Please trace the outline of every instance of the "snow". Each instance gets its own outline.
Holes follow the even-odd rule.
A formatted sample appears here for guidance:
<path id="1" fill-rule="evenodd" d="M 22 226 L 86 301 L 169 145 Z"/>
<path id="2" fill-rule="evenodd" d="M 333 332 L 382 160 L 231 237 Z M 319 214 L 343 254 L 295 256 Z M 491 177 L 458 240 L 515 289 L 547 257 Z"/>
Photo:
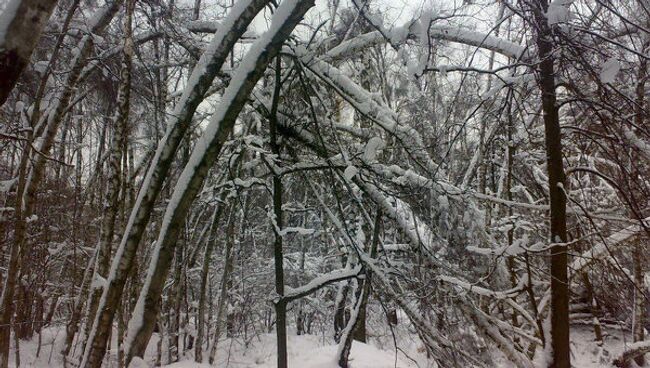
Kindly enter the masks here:
<path id="1" fill-rule="evenodd" d="M 628 331 L 616 325 L 603 324 L 604 344 L 602 349 L 595 345 L 593 327 L 589 325 L 573 325 L 571 332 L 572 361 L 574 368 L 612 368 L 611 361 L 625 351 L 639 345 L 648 343 L 633 343 Z M 412 361 L 402 353 L 396 354 L 390 338 L 384 344 L 372 337 L 369 345 L 353 341 L 350 358 L 352 368 L 433 368 L 432 363 L 427 363 L 424 355 L 419 350 L 419 338 L 408 331 L 410 327 L 403 325 L 403 332 L 397 331 L 397 341 L 401 349 L 405 350 L 416 362 Z M 219 342 L 219 349 L 214 366 L 228 368 L 276 368 L 275 341 L 275 334 L 260 334 L 249 341 L 248 346 L 240 339 L 224 339 Z M 290 329 L 288 339 L 289 367 L 312 368 L 338 368 L 335 359 L 338 346 L 334 344 L 329 336 L 304 335 L 298 336 Z M 40 352 L 37 357 L 38 343 L 38 335 L 28 341 L 20 341 L 21 368 L 63 368 L 63 362 L 59 352 L 63 346 L 65 335 L 65 324 L 45 328 L 42 332 Z M 156 344 L 159 335 L 154 334 L 148 348 L 144 359 L 135 359 L 129 367 L 148 368 L 154 367 Z M 166 365 L 163 357 L 163 368 L 209 368 L 209 364 L 201 364 L 194 362 L 192 356 L 186 356 L 176 363 Z M 117 353 L 115 337 L 107 353 L 108 367 L 116 366 Z M 502 356 L 495 352 L 494 368 L 510 368 L 515 367 Z M 15 368 L 15 342 L 12 338 L 9 368 Z"/>
<path id="2" fill-rule="evenodd" d="M 34 63 L 33 67 L 36 72 L 42 75 L 44 75 L 45 71 L 47 70 L 48 62 L 46 61 L 39 61 Z"/>
<path id="3" fill-rule="evenodd" d="M 139 357 L 134 357 L 136 358 L 133 358 L 129 366 L 129 368 L 148 368 L 148 365 L 145 360 Z"/>
<path id="4" fill-rule="evenodd" d="M 21 0 L 12 0 L 5 6 L 0 15 L 0 48 L 4 48 L 7 40 L 5 39 L 10 25 L 14 18 L 19 7 L 22 2 Z"/>
<path id="5" fill-rule="evenodd" d="M 349 181 L 350 180 L 356 176 L 358 172 L 358 170 L 355 166 L 351 165 L 350 165 L 345 169 L 344 174 L 345 179 Z"/>
<path id="6" fill-rule="evenodd" d="M 639 138 L 634 132 L 624 127 L 624 131 L 623 133 L 626 139 L 635 147 L 650 161 L 650 143 L 648 143 Z"/>
<path id="7" fill-rule="evenodd" d="M 518 58 L 524 53 L 525 49 L 523 46 L 514 43 L 497 37 L 474 31 L 465 28 L 448 25 L 432 25 L 429 30 L 429 37 L 436 38 L 488 49 L 509 57 Z"/>
<path id="8" fill-rule="evenodd" d="M 417 130 L 399 120 L 398 114 L 380 99 L 357 84 L 340 69 L 328 63 L 318 59 L 314 59 L 311 54 L 305 52 L 304 48 L 296 50 L 296 54 L 317 77 L 323 80 L 332 87 L 338 90 L 342 97 L 361 113 L 369 118 L 385 131 L 395 135 L 412 149 L 411 153 L 415 158 L 420 159 L 427 169 L 431 172 L 437 172 L 438 166 L 432 159 L 425 147 L 422 137 Z"/>
<path id="9" fill-rule="evenodd" d="M 192 32 L 203 33 L 217 33 L 224 26 L 220 23 L 215 21 L 210 21 L 194 20 L 186 23 L 185 28 Z M 253 39 L 257 37 L 255 33 L 249 30 L 247 30 L 242 36 L 242 40 L 247 39 Z M 230 26 L 226 23 L 226 30 Z"/>
<path id="10" fill-rule="evenodd" d="M 288 366 L 304 368 L 338 368 L 338 365 L 334 359 L 338 346 L 324 341 L 322 337 L 307 335 L 300 336 L 290 335 L 288 343 Z M 241 347 L 235 343 L 231 350 L 230 354 L 226 353 L 217 354 L 217 361 L 215 366 L 219 367 L 240 368 L 276 368 L 275 337 L 270 334 L 265 334 L 254 340 L 248 351 L 242 352 Z M 409 361 L 401 356 L 395 357 L 395 353 L 379 349 L 371 345 L 354 342 L 352 348 L 350 356 L 351 366 L 355 368 L 416 368 L 416 364 Z M 175 368 L 202 368 L 206 365 L 200 365 L 191 361 L 187 361 L 168 366 Z M 226 347 L 231 344 L 226 343 L 219 344 Z"/>
<path id="11" fill-rule="evenodd" d="M 573 0 L 553 0 L 549 5 L 548 10 L 546 14 L 548 25 L 551 26 L 555 24 L 560 23 L 568 22 L 571 18 L 571 14 L 569 8 Z"/>
<path id="12" fill-rule="evenodd" d="M 465 28 L 446 24 L 433 24 L 428 28 L 428 32 L 422 32 L 422 23 L 414 21 L 410 21 L 407 25 L 393 28 L 388 34 L 390 40 L 394 45 L 398 45 L 407 39 L 415 39 L 427 45 L 428 40 L 419 40 L 426 33 L 430 39 L 434 39 L 445 40 L 483 48 L 493 51 L 508 57 L 518 58 L 525 53 L 525 47 L 507 40 Z M 384 36 L 378 31 L 373 31 L 355 37 L 342 43 L 331 49 L 322 57 L 323 61 L 331 61 L 337 59 L 342 59 L 350 55 L 357 54 L 367 47 L 386 42 Z"/>
<path id="13" fill-rule="evenodd" d="M 94 273 L 94 277 L 92 282 L 91 285 L 91 289 L 103 289 L 107 287 L 108 285 L 106 279 L 97 273 Z"/>
<path id="14" fill-rule="evenodd" d="M 601 66 L 600 77 L 601 82 L 605 84 L 608 83 L 613 83 L 616 79 L 616 77 L 620 70 L 621 66 L 618 60 L 614 58 L 610 58 Z"/>
<path id="15" fill-rule="evenodd" d="M 479 295 L 493 297 L 499 299 L 505 299 L 513 295 L 507 292 L 494 291 L 481 287 L 475 285 L 461 280 L 457 278 L 449 276 L 440 276 L 439 278 L 440 280 L 457 286 L 461 289 L 473 292 Z"/>
<path id="16" fill-rule="evenodd" d="M 239 339 L 227 339 L 220 341 L 214 365 L 196 363 L 191 356 L 182 357 L 180 362 L 162 365 L 167 368 L 204 368 L 213 367 L 236 368 L 276 368 L 276 340 L 274 334 L 261 334 L 249 341 L 248 346 Z M 288 338 L 289 367 L 312 368 L 338 368 L 334 359 L 337 349 L 330 337 L 310 335 L 296 335 L 291 329 Z M 40 355 L 36 356 L 38 345 L 38 335 L 29 341 L 21 341 L 20 349 L 21 357 L 21 368 L 63 368 L 63 362 L 59 353 L 65 338 L 65 325 L 43 329 Z M 392 344 L 385 346 L 385 351 L 373 345 L 354 342 L 351 350 L 350 359 L 352 368 L 415 368 L 419 366 L 405 357 L 402 353 L 396 354 Z M 129 368 L 150 368 L 154 366 L 156 345 L 159 336 L 155 333 L 143 360 L 135 357 Z M 117 356 L 116 342 L 114 338 L 107 354 L 109 361 L 106 367 L 115 367 Z M 14 368 L 14 342 L 12 338 L 12 351 L 9 367 Z M 418 360 L 423 361 L 423 357 L 417 356 Z M 413 340 L 417 342 L 417 337 L 413 336 Z"/>
<path id="17" fill-rule="evenodd" d="M 379 150 L 384 149 L 385 145 L 384 141 L 379 137 L 372 137 L 368 142 L 365 147 L 363 156 L 363 160 L 370 162 L 376 161 L 376 158 Z"/>
<path id="18" fill-rule="evenodd" d="M 0 183 L 0 193 L 5 193 L 9 192 L 13 185 L 17 182 L 17 178 L 12 178 L 14 179 L 5 180 L 1 180 Z"/>
<path id="19" fill-rule="evenodd" d="M 300 235 L 311 235 L 316 233 L 315 229 L 299 227 L 286 227 L 280 231 L 279 234 L 280 236 L 284 236 L 291 233 L 296 233 Z"/>
<path id="20" fill-rule="evenodd" d="M 317 277 L 301 287 L 293 288 L 285 286 L 284 296 L 288 298 L 294 298 L 295 296 L 305 294 L 316 290 L 326 285 L 339 280 L 347 279 L 359 274 L 361 270 L 361 266 L 358 266 L 352 269 L 347 268 L 345 269 L 332 271 Z"/>
<path id="21" fill-rule="evenodd" d="M 618 231 L 612 234 L 599 243 L 575 258 L 575 259 L 571 265 L 571 269 L 577 274 L 585 267 L 595 260 L 606 255 L 610 255 L 610 250 L 615 246 L 627 240 L 642 231 L 640 224 L 634 224 Z M 650 223 L 650 217 L 648 217 L 643 220 L 646 225 Z"/>

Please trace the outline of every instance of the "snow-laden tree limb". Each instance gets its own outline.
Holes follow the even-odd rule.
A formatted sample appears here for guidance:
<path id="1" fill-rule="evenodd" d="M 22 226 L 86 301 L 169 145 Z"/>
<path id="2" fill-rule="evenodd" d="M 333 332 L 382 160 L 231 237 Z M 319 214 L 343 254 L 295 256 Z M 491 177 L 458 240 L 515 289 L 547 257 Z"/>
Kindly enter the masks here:
<path id="1" fill-rule="evenodd" d="M 431 40 L 442 40 L 460 43 L 486 49 L 503 55 L 512 58 L 517 59 L 526 51 L 525 47 L 501 38 L 474 31 L 463 27 L 439 24 L 434 24 L 429 27 L 428 33 Z M 387 40 L 385 36 L 379 31 L 374 31 L 357 36 L 340 44 L 326 52 L 323 56 L 324 61 L 342 60 L 363 53 L 363 49 L 391 41 L 395 43 L 400 43 L 408 39 L 413 39 L 419 41 L 420 33 L 416 31 L 415 22 L 410 22 L 410 25 L 395 28 L 389 36 L 393 40 Z"/>
<path id="2" fill-rule="evenodd" d="M 330 284 L 349 279 L 354 278 L 359 276 L 363 268 L 359 265 L 357 267 L 332 271 L 313 279 L 306 284 L 296 288 L 285 286 L 285 292 L 281 299 L 288 302 L 304 297 Z"/>
<path id="3" fill-rule="evenodd" d="M 85 368 L 99 367 L 103 358 L 117 305 L 120 299 L 142 236 L 150 218 L 154 204 L 169 171 L 176 152 L 190 125 L 192 117 L 233 47 L 255 17 L 267 4 L 269 0 L 238 1 L 222 22 L 223 27 L 214 36 L 210 44 L 193 70 L 182 95 L 169 119 L 166 132 L 159 144 L 142 184 L 124 231 L 122 238 L 111 265 L 108 280 L 108 286 L 104 291 L 100 300 L 97 316 L 93 322 L 82 360 L 81 366 Z"/>
<path id="4" fill-rule="evenodd" d="M 142 357 L 152 333 L 160 307 L 158 300 L 163 290 L 163 285 L 168 273 L 179 233 L 192 203 L 199 192 L 210 169 L 217 158 L 227 138 L 232 132 L 235 122 L 259 79 L 261 78 L 268 64 L 279 52 L 283 44 L 308 10 L 314 5 L 314 1 L 285 0 L 276 11 L 272 19 L 270 29 L 254 43 L 235 73 L 207 127 L 197 142 L 177 182 L 165 212 L 146 278 L 129 324 L 125 344 L 127 352 L 127 362 L 137 356 Z"/>
<path id="5" fill-rule="evenodd" d="M 570 267 L 574 274 L 580 274 L 588 265 L 602 257 L 610 255 L 610 246 L 616 246 L 624 242 L 637 235 L 650 225 L 650 217 L 646 217 L 643 221 L 646 225 L 637 224 L 629 226 L 610 235 L 600 242 L 581 254 L 576 256 Z"/>
<path id="6" fill-rule="evenodd" d="M 650 353 L 650 341 L 640 341 L 627 345 L 622 353 L 612 360 L 613 364 L 617 367 L 622 367 L 620 368 L 628 367 L 631 360 L 648 353 Z"/>

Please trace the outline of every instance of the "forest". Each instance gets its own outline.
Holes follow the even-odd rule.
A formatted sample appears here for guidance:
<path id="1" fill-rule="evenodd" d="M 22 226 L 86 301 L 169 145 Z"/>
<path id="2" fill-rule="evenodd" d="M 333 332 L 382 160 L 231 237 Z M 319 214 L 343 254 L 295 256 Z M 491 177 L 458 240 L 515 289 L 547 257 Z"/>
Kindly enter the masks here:
<path id="1" fill-rule="evenodd" d="M 650 0 L 0 0 L 0 368 L 255 367 L 261 368 L 650 367 L 650 142 Z"/>

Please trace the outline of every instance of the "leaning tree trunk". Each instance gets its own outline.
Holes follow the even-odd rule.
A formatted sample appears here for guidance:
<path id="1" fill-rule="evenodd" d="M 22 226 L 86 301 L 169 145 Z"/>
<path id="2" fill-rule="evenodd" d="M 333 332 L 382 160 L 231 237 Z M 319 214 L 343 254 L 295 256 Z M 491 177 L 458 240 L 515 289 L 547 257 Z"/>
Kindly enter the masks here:
<path id="1" fill-rule="evenodd" d="M 284 42 L 306 13 L 314 4 L 313 0 L 302 1 L 288 0 L 282 3 L 273 17 L 270 30 L 256 41 L 237 70 L 223 96 L 222 102 L 213 115 L 204 133 L 199 140 L 175 188 L 166 210 L 154 253 L 158 256 L 152 261 L 129 327 L 130 332 L 125 343 L 129 347 L 127 355 L 127 365 L 134 356 L 142 357 L 153 330 L 160 307 L 155 301 L 160 297 L 169 268 L 181 225 L 184 221 L 194 199 L 199 192 L 210 169 L 216 160 L 227 137 L 231 134 L 236 120 L 257 82 L 263 74 L 269 61 L 278 54 Z"/>
<path id="2" fill-rule="evenodd" d="M 97 249 L 95 253 L 89 258 L 79 290 L 74 302 L 72 312 L 69 320 L 66 326 L 64 345 L 63 349 L 61 351 L 64 367 L 67 367 L 67 363 L 70 357 L 69 356 L 73 343 L 74 337 L 78 331 L 81 320 L 83 309 L 88 296 L 94 274 L 94 266 L 96 263 L 96 255 Z"/>
<path id="3" fill-rule="evenodd" d="M 170 322 L 168 330 L 168 348 L 169 364 L 178 362 L 180 356 L 181 314 L 183 289 L 182 274 L 184 259 L 184 248 L 186 244 L 183 240 L 181 247 L 176 243 L 174 259 L 175 265 L 173 280 L 173 286 L 168 294 L 169 306 Z"/>
<path id="4" fill-rule="evenodd" d="M 356 325 L 363 298 L 363 291 L 362 290 L 363 286 L 358 282 L 350 282 L 354 285 L 353 290 L 353 306 L 352 311 L 344 329 L 342 331 L 336 359 L 340 368 L 349 368 L 349 355 L 351 350 L 353 338 L 353 331 Z"/>
<path id="5" fill-rule="evenodd" d="M 633 322 L 633 341 L 636 343 L 643 342 L 645 338 L 645 303 L 646 291 L 644 277 L 645 276 L 643 259 L 644 257 L 643 246 L 640 241 L 636 243 L 632 251 L 633 264 L 634 300 L 633 313 L 634 317 Z M 645 354 L 640 354 L 634 358 L 637 365 L 641 367 L 645 366 Z"/>
<path id="6" fill-rule="evenodd" d="M 228 56 L 232 48 L 258 13 L 265 7 L 269 0 L 253 0 L 237 3 L 221 24 L 221 28 L 215 35 L 207 50 L 202 56 L 198 64 L 199 68 L 195 68 L 170 120 L 167 131 L 161 142 L 148 170 L 126 226 L 123 237 L 112 264 L 106 288 L 101 297 L 97 314 L 92 322 L 91 331 L 82 360 L 82 367 L 100 367 L 117 305 L 123 293 L 125 283 L 134 261 L 141 238 L 148 223 L 156 200 L 168 173 L 179 145 L 189 128 L 193 115 Z M 127 356 L 127 366 L 129 361 Z"/>
<path id="7" fill-rule="evenodd" d="M 563 164 L 561 136 L 558 108 L 556 102 L 553 40 L 552 32 L 547 19 L 548 4 L 547 0 L 538 0 L 533 9 L 537 34 L 536 40 L 539 56 L 538 82 L 542 98 L 542 107 L 545 132 L 545 140 L 547 160 L 548 182 L 550 197 L 550 215 L 551 231 L 550 242 L 556 244 L 551 247 L 550 273 L 551 281 L 551 346 L 552 356 L 549 362 L 549 367 L 558 368 L 570 368 L 569 323 L 569 297 L 567 242 L 565 175 Z"/>
<path id="8" fill-rule="evenodd" d="M 39 41 L 42 31 L 56 4 L 57 0 L 13 0 L 8 3 L 0 16 L 0 106 L 2 106 L 17 82 L 22 72 L 29 62 L 33 51 Z"/>

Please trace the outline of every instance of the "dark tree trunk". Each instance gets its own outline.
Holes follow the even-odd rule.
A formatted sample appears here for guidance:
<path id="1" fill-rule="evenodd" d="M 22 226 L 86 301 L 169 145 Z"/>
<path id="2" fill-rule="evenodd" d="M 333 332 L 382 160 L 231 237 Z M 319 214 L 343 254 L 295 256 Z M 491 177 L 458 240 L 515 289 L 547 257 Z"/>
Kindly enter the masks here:
<path id="1" fill-rule="evenodd" d="M 273 204 L 274 222 L 273 226 L 275 237 L 273 248 L 274 252 L 275 284 L 276 293 L 280 298 L 284 296 L 284 279 L 283 256 L 283 235 L 279 232 L 283 229 L 282 206 L 282 185 L 281 176 L 273 174 L 273 196 L 272 200 Z M 277 351 L 277 368 L 287 368 L 287 356 L 286 302 L 281 299 L 275 303 L 276 323 Z M 277 111 L 281 89 L 281 57 L 276 57 L 275 84 L 270 122 L 270 129 L 271 149 L 276 158 L 280 158 L 280 149 L 277 134 Z"/>
<path id="2" fill-rule="evenodd" d="M 551 279 L 551 344 L 552 356 L 548 366 L 555 368 L 570 368 L 569 321 L 569 287 L 567 267 L 567 241 L 565 175 L 563 164 L 561 136 L 558 108 L 556 104 L 555 77 L 552 30 L 549 26 L 546 14 L 548 10 L 548 0 L 538 0 L 533 9 L 536 23 L 538 55 L 539 59 L 538 82 L 542 97 L 542 106 L 545 135 L 549 192 L 550 192 L 550 217 L 551 231 L 550 242 L 558 244 L 551 247 L 550 273 Z"/>

